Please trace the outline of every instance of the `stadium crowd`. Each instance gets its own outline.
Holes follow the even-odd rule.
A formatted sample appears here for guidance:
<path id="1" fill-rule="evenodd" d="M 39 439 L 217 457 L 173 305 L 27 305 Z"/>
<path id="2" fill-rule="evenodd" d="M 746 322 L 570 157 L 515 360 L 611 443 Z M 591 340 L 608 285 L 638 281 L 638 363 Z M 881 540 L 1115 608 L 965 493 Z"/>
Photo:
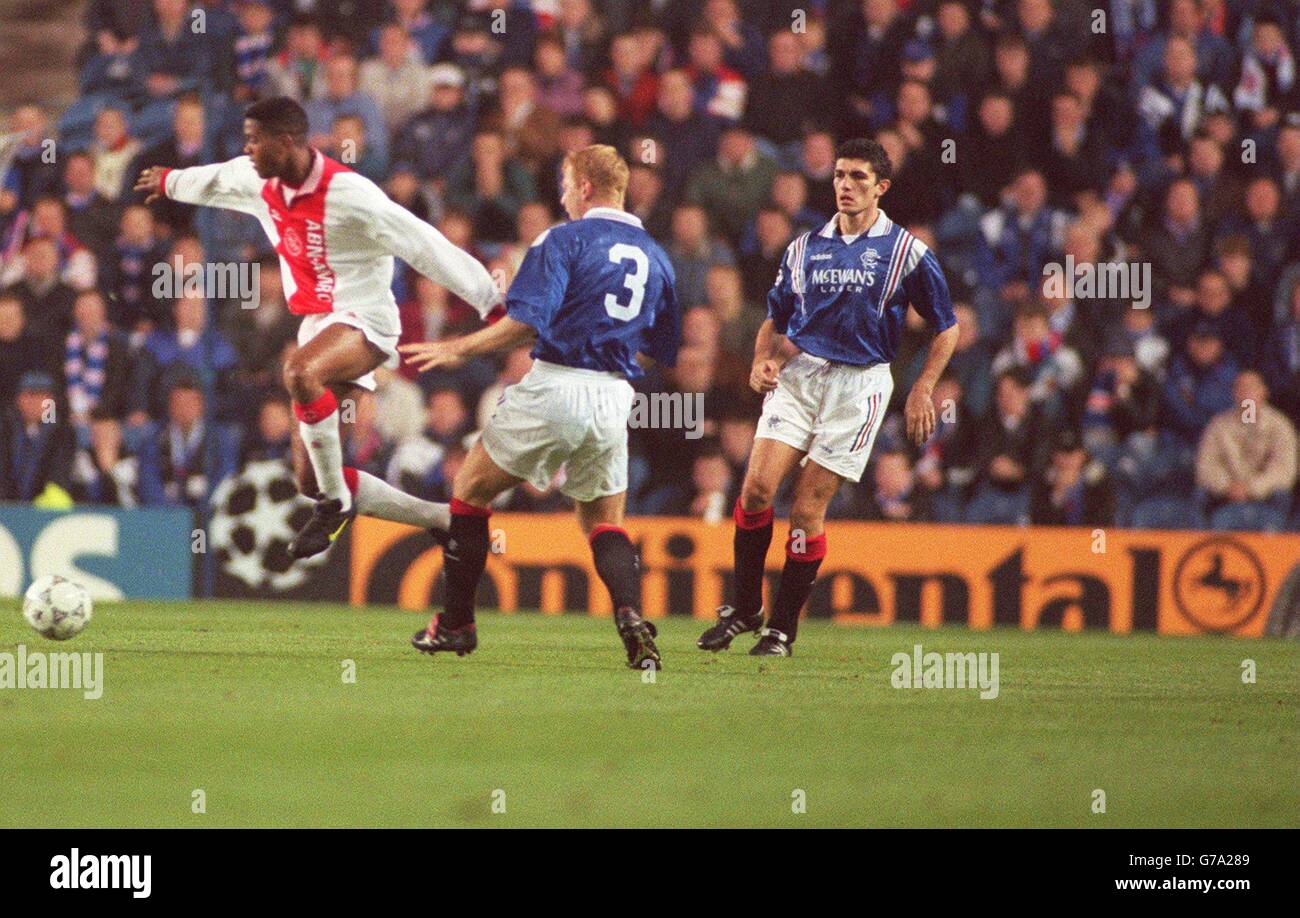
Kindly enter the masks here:
<path id="1" fill-rule="evenodd" d="M 287 457 L 293 421 L 279 367 L 296 342 L 273 251 L 252 218 L 162 201 L 147 206 L 129 189 L 144 165 L 191 166 L 240 154 L 243 107 L 261 96 L 288 94 L 304 103 L 317 147 L 353 166 L 508 281 L 531 241 L 560 217 L 558 172 L 563 154 L 595 142 L 615 145 L 632 164 L 627 205 L 671 254 L 684 313 L 682 354 L 674 370 L 649 369 L 642 393 L 704 393 L 704 436 L 689 439 L 681 429 L 633 429 L 630 511 L 725 519 L 737 495 L 760 401 L 745 385 L 766 295 L 788 242 L 831 219 L 835 140 L 872 135 L 891 153 L 895 176 L 881 207 L 937 251 L 953 294 L 962 337 L 935 395 L 939 431 L 919 452 L 902 435 L 900 406 L 922 360 L 926 329 L 912 313 L 895 365 L 895 403 L 862 484 L 841 489 L 832 517 L 986 523 L 1298 529 L 1296 420 L 1300 412 L 1300 90 L 1296 66 L 1300 5 L 1264 0 L 399 0 L 88 0 L 76 102 L 61 112 L 21 107 L 7 127 L 22 134 L 0 193 L 0 500 L 203 506 L 217 482 L 250 460 Z M 346 460 L 418 495 L 445 500 L 469 439 L 531 362 L 524 350 L 417 378 L 405 368 L 382 374 L 377 396 L 357 404 Z M 478 319 L 430 282 L 400 265 L 394 285 L 407 342 L 463 333 Z M 159 295 L 154 265 L 260 264 L 257 308 L 187 290 Z M 1043 287 L 1045 265 L 1149 269 L 1150 287 L 1113 296 Z M 521 486 L 508 497 L 509 509 L 550 511 L 567 505 L 559 492 Z"/>

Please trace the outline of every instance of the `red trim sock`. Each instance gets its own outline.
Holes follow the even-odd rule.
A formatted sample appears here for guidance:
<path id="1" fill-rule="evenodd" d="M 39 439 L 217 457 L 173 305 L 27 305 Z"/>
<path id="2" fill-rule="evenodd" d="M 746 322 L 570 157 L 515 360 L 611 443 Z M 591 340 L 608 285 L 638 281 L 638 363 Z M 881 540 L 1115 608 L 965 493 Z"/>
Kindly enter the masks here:
<path id="1" fill-rule="evenodd" d="M 773 614 L 769 617 L 768 626 L 785 634 L 791 644 L 795 640 L 800 614 L 814 585 L 819 567 L 827 552 L 827 536 L 823 533 L 816 536 L 803 538 L 803 551 L 795 549 L 795 537 L 788 538 L 786 549 L 787 557 L 774 603 Z"/>
<path id="2" fill-rule="evenodd" d="M 293 407 L 295 414 L 300 421 L 307 424 L 315 424 L 327 418 L 337 410 L 337 401 L 333 392 L 326 388 L 322 395 L 308 403 L 293 402 Z"/>

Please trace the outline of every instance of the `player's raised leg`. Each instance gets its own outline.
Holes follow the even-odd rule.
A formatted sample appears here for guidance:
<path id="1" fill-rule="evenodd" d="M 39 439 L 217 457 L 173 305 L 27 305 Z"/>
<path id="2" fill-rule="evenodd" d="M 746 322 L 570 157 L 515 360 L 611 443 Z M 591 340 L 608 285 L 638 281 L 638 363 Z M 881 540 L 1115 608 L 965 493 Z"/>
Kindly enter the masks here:
<path id="1" fill-rule="evenodd" d="M 460 656 L 472 651 L 478 646 L 474 618 L 474 599 L 485 565 L 490 546 L 489 520 L 491 502 L 499 495 L 523 481 L 499 467 L 491 458 L 480 441 L 473 446 L 455 479 L 450 510 L 449 536 L 444 551 L 446 598 L 443 611 L 434 615 L 428 627 L 412 636 L 412 645 L 424 652 L 454 651 Z"/>
<path id="2" fill-rule="evenodd" d="M 450 523 L 450 504 L 425 500 L 400 490 L 368 472 L 344 465 L 343 476 L 357 514 L 426 528 L 439 544 L 445 544 Z M 301 493 L 317 501 L 322 495 L 316 483 L 313 466 L 300 433 L 295 432 L 291 440 L 295 482 Z M 373 397 L 366 389 L 355 385 L 333 385 L 329 387 L 341 409 L 351 400 Z M 347 411 L 339 410 L 340 425 L 346 428 L 350 421 Z"/>
<path id="3" fill-rule="evenodd" d="M 825 517 L 828 506 L 845 478 L 811 461 L 802 468 L 797 480 L 790 515 L 790 532 L 786 546 L 786 560 L 767 626 L 762 629 L 760 639 L 749 652 L 753 655 L 789 656 L 797 634 L 800 613 L 810 593 L 822 560 L 826 553 Z"/>
<path id="4" fill-rule="evenodd" d="M 597 573 L 609 592 L 614 609 L 615 626 L 626 650 L 629 668 L 662 667 L 662 661 L 653 639 L 658 635 L 655 626 L 643 618 L 640 611 L 640 567 L 636 549 L 622 524 L 626 500 L 626 491 L 577 503 L 577 517 L 581 528 L 589 540 Z"/>
<path id="5" fill-rule="evenodd" d="M 773 501 L 780 484 L 801 459 L 804 452 L 782 441 L 759 437 L 754 442 L 741 492 L 733 511 L 735 528 L 733 537 L 735 605 L 719 607 L 717 623 L 704 632 L 696 643 L 701 649 L 719 651 L 728 648 L 734 638 L 744 633 L 759 630 L 763 624 L 762 592 L 767 554 L 773 534 Z"/>
<path id="6" fill-rule="evenodd" d="M 306 558 L 324 551 L 338 536 L 356 512 L 343 472 L 341 431 L 339 425 L 339 402 L 332 385 L 350 382 L 372 371 L 386 360 L 386 355 L 358 329 L 341 323 L 328 326 L 297 350 L 284 367 L 284 381 L 299 421 L 299 430 L 313 473 L 317 501 L 312 517 L 287 548 L 293 558 Z"/>

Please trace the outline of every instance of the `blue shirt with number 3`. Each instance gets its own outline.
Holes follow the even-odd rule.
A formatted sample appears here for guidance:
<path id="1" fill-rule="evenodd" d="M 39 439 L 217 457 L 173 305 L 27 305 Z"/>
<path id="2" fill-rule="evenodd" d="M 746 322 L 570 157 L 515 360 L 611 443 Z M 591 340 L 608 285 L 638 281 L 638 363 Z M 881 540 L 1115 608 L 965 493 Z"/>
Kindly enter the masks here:
<path id="1" fill-rule="evenodd" d="M 568 367 L 618 373 L 633 380 L 643 373 L 634 356 L 640 351 L 666 366 L 674 366 L 680 339 L 681 321 L 675 294 L 675 277 L 668 255 L 643 229 L 639 218 L 615 208 L 593 207 L 583 218 L 556 226 L 541 234 L 528 251 L 506 297 L 507 315 L 537 330 L 538 337 L 532 357 Z"/>

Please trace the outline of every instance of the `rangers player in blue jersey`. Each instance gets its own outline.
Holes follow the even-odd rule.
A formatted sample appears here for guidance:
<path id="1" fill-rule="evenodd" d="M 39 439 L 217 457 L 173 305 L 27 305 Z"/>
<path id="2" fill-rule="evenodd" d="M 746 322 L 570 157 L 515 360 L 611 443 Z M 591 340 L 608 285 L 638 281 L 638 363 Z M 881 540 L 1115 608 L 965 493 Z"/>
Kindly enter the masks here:
<path id="1" fill-rule="evenodd" d="M 634 546 L 622 526 L 628 475 L 627 427 L 634 394 L 628 380 L 643 374 L 635 355 L 640 352 L 665 365 L 674 365 L 680 337 L 680 318 L 674 291 L 675 277 L 668 257 L 623 205 L 629 169 L 612 146 L 594 145 L 569 155 L 564 164 L 562 202 L 572 221 L 546 231 L 532 244 L 506 296 L 506 316 L 486 329 L 456 340 L 402 346 L 410 362 L 422 371 L 535 340 L 533 368 L 522 381 L 509 389 L 458 473 L 453 486 L 449 540 L 445 551 L 446 607 L 411 641 L 420 651 L 470 653 L 477 645 L 472 605 L 489 549 L 488 517 L 493 499 L 525 480 L 544 489 L 563 464 L 567 475 L 560 491 L 576 500 L 578 522 L 590 541 L 597 572 L 611 594 L 616 625 L 632 668 L 661 665 L 653 626 L 639 615 L 639 566 Z"/>
<path id="2" fill-rule="evenodd" d="M 698 647 L 715 651 L 725 649 L 737 635 L 752 631 L 760 633 L 751 655 L 790 656 L 800 616 L 827 548 L 824 524 L 826 508 L 844 480 L 860 481 L 893 390 L 889 362 L 894 358 L 909 303 L 935 332 L 922 372 L 905 402 L 907 434 L 919 445 L 932 435 L 936 421 L 931 392 L 954 351 L 958 332 L 947 286 L 933 252 L 879 209 L 878 203 L 889 187 L 893 167 L 884 149 L 874 141 L 859 139 L 845 142 L 837 149 L 834 180 L 838 214 L 820 230 L 803 234 L 789 245 L 768 300 L 768 318 L 758 333 L 750 385 L 766 396 L 741 493 L 734 510 L 735 606 L 721 606 L 717 623 L 700 636 Z M 779 485 L 798 465 L 784 567 L 770 615 L 764 624 L 762 593 L 765 559 L 773 535 L 773 499 Z"/>

